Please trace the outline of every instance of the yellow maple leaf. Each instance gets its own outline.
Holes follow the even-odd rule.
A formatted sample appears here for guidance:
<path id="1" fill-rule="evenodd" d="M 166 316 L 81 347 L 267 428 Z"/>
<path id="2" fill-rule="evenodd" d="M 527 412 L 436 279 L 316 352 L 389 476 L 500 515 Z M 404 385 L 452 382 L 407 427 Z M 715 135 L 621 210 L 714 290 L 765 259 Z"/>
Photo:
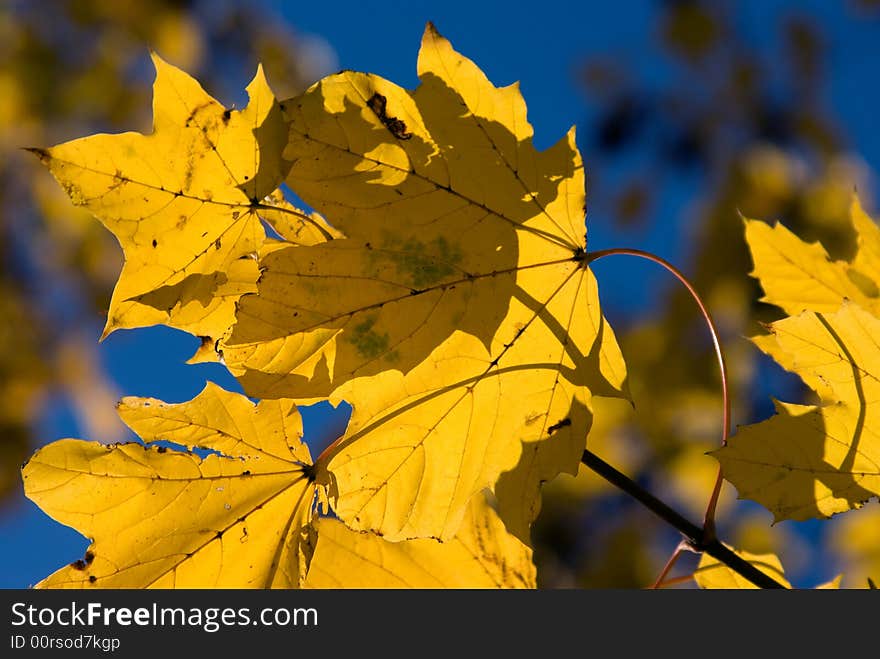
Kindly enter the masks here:
<path id="1" fill-rule="evenodd" d="M 278 105 L 260 69 L 247 89 L 251 100 L 245 110 L 228 110 L 206 93 L 193 78 L 154 55 L 156 73 L 153 105 L 154 131 L 147 135 L 131 132 L 116 135 L 98 134 L 44 149 L 34 149 L 76 205 L 87 208 L 117 237 L 126 258 L 111 300 L 104 336 L 116 329 L 165 324 L 202 336 L 219 337 L 232 324 L 234 304 L 243 293 L 254 291 L 259 268 L 253 257 L 266 237 L 258 216 L 262 200 L 280 185 L 289 167 L 281 155 L 287 128 Z"/>
<path id="2" fill-rule="evenodd" d="M 880 405 L 880 343 L 880 319 L 850 302 L 845 302 L 837 312 L 826 314 L 807 312 L 775 322 L 767 328 L 772 332 L 757 342 L 760 347 L 782 365 L 798 375 L 820 395 L 825 404 L 820 406 L 777 403 L 777 414 L 764 422 L 740 428 L 726 447 L 713 453 L 721 462 L 725 477 L 736 486 L 739 496 L 756 500 L 773 512 L 775 520 L 825 517 L 860 506 L 866 500 L 880 493 Z"/>
<path id="3" fill-rule="evenodd" d="M 504 525 L 482 495 L 475 495 L 470 503 L 465 519 L 455 537 L 445 543 L 426 538 L 391 543 L 374 534 L 352 531 L 337 520 L 324 518 L 316 521 L 317 539 L 308 574 L 303 586 L 307 588 L 535 588 L 536 576 L 531 549 L 506 531 Z"/>
<path id="4" fill-rule="evenodd" d="M 765 294 L 762 301 L 778 306 L 791 315 L 807 310 L 822 312 L 835 312 L 845 297 L 876 315 L 880 312 L 880 230 L 862 208 L 857 197 L 853 197 L 850 210 L 851 221 L 858 238 L 858 249 L 851 262 L 831 260 L 824 248 L 819 243 L 806 243 L 779 223 L 772 227 L 761 221 L 746 220 L 746 237 L 754 264 L 753 276 L 759 279 Z"/>
<path id="5" fill-rule="evenodd" d="M 525 117 L 525 105 L 515 85 L 497 90 L 474 64 L 457 53 L 429 25 L 419 55 L 421 86 L 412 93 L 374 75 L 349 72 L 327 77 L 301 97 L 281 103 L 291 123 L 290 141 L 283 155 L 293 162 L 287 181 L 298 195 L 322 212 L 348 238 L 303 250 L 283 250 L 264 260 L 259 295 L 244 297 L 233 333 L 223 347 L 224 357 L 249 391 L 262 396 L 325 397 L 355 378 L 394 369 L 405 373 L 427 358 L 432 348 L 458 330 L 472 335 L 490 350 L 494 338 L 524 343 L 536 330 L 519 335 L 539 314 L 546 317 L 534 324 L 551 326 L 550 340 L 556 344 L 574 308 L 589 321 L 589 332 L 578 347 L 588 353 L 600 329 L 592 273 L 583 266 L 584 169 L 571 132 L 547 152 L 538 152 L 531 144 L 532 130 Z M 613 346 L 593 358 L 609 389 L 621 390 L 624 374 Z"/>
<path id="6" fill-rule="evenodd" d="M 530 549 L 509 533 L 483 496 L 474 497 L 456 537 L 444 544 L 428 539 L 394 544 L 376 535 L 349 531 L 337 520 L 317 518 L 315 507 L 324 494 L 314 481 L 310 452 L 301 440 L 302 426 L 298 411 L 290 400 L 266 400 L 255 405 L 246 398 L 209 384 L 193 401 L 170 405 L 156 399 L 126 398 L 119 405 L 120 416 L 147 442 L 109 445 L 70 439 L 55 442 L 38 451 L 22 469 L 26 494 L 50 516 L 79 530 L 93 541 L 84 556 L 38 583 L 39 588 L 181 588 L 412 587 L 535 587 L 535 573 Z"/>
<path id="7" fill-rule="evenodd" d="M 523 542 L 531 544 L 531 526 L 541 511 L 543 486 L 562 472 L 576 476 L 585 445 L 584 436 L 592 429 L 592 410 L 585 404 L 573 406 L 571 412 L 564 420 L 569 422 L 570 426 L 555 429 L 549 441 L 523 442 L 521 455 L 514 467 L 500 474 L 493 488 L 497 501 L 498 510 L 508 530 Z M 570 470 L 569 465 L 575 465 L 574 474 Z M 576 428 L 576 432 L 568 432 L 571 427 Z"/>
<path id="8" fill-rule="evenodd" d="M 85 557 L 44 579 L 37 587 L 53 588 L 295 587 L 305 573 L 303 529 L 311 520 L 314 491 L 309 451 L 303 442 L 300 415 L 291 401 L 275 400 L 253 404 L 246 398 L 210 384 L 190 402 L 173 405 L 154 399 L 124 398 L 119 407 L 121 418 L 149 444 L 106 445 L 74 439 L 59 440 L 37 451 L 22 469 L 26 495 L 57 521 L 72 526 L 93 540 Z M 186 447 L 185 453 L 154 443 L 163 439 Z M 200 458 L 195 449 L 211 451 Z"/>
<path id="9" fill-rule="evenodd" d="M 377 531 L 392 541 L 417 537 L 453 538 L 472 495 L 484 488 L 493 486 L 501 473 L 515 468 L 522 453 L 523 442 L 549 441 L 555 445 L 549 454 L 558 459 L 539 470 L 528 473 L 523 480 L 522 499 L 529 510 L 533 509 L 530 497 L 537 497 L 539 480 L 548 480 L 562 471 L 576 473 L 592 417 L 585 394 L 556 381 L 548 392 L 539 372 L 529 369 L 501 378 L 482 378 L 475 382 L 462 382 L 400 398 L 371 416 L 354 411 L 345 435 L 317 460 L 318 482 L 326 483 L 333 511 L 352 528 Z M 456 344 L 445 344 L 452 354 L 441 353 L 440 363 L 456 365 Z M 524 535 L 517 526 L 518 510 L 513 508 L 510 528 L 523 539 Z M 385 378 L 378 377 L 377 391 L 395 391 Z"/>
<path id="10" fill-rule="evenodd" d="M 625 388 L 625 368 L 614 336 L 601 314 L 595 278 L 585 265 L 583 165 L 571 132 L 544 153 L 535 150 L 523 100 L 516 85 L 496 89 L 474 63 L 460 55 L 429 24 L 417 59 L 421 85 L 411 92 L 375 75 L 347 72 L 325 78 L 300 97 L 282 103 L 292 129 L 284 156 L 292 162 L 287 184 L 345 235 L 345 239 L 277 251 L 263 258 L 258 294 L 242 297 L 232 334 L 221 343 L 224 360 L 251 396 L 282 396 L 308 402 L 325 397 L 349 402 L 355 409 L 347 434 L 318 467 L 329 486 L 334 510 L 351 527 L 377 530 L 391 540 L 426 536 L 453 537 L 471 496 L 515 466 L 525 443 L 547 439 L 570 444 L 548 472 L 575 471 L 588 426 L 590 393 L 620 394 Z"/>
<path id="11" fill-rule="evenodd" d="M 859 242 L 852 261 L 831 261 L 821 245 L 805 243 L 779 224 L 773 229 L 759 222 L 746 222 L 746 234 L 755 264 L 753 275 L 758 277 L 766 294 L 765 299 L 793 315 L 767 326 L 769 334 L 752 338 L 756 345 L 786 369 L 798 375 L 818 396 L 823 405 L 797 405 L 776 401 L 776 415 L 764 422 L 740 428 L 728 445 L 714 453 L 722 465 L 725 477 L 736 486 L 739 497 L 757 500 L 773 512 L 775 520 L 821 518 L 855 508 L 880 493 L 880 436 L 877 431 L 880 366 L 878 282 L 880 278 L 880 230 L 853 196 L 850 216 Z"/>

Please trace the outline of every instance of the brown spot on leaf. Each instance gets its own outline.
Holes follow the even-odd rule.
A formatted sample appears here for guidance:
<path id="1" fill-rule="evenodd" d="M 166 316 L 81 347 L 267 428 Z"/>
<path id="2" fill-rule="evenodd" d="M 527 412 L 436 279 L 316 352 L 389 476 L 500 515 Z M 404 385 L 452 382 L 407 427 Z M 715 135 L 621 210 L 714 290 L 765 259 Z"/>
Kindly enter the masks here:
<path id="1" fill-rule="evenodd" d="M 193 108 L 185 121 L 185 127 L 189 127 L 194 121 L 197 114 L 204 109 L 209 107 L 212 105 L 212 101 L 208 101 L 197 106 Z"/>
<path id="2" fill-rule="evenodd" d="M 76 570 L 84 570 L 92 563 L 94 559 L 94 555 L 91 551 L 87 551 L 85 554 L 83 559 L 80 559 L 70 564 L 70 567 Z"/>
<path id="3" fill-rule="evenodd" d="M 387 98 L 379 93 L 374 93 L 367 102 L 368 107 L 374 112 L 385 127 L 397 138 L 401 140 L 407 140 L 412 137 L 412 133 L 407 131 L 406 124 L 401 120 L 395 117 L 391 117 L 387 115 Z"/>

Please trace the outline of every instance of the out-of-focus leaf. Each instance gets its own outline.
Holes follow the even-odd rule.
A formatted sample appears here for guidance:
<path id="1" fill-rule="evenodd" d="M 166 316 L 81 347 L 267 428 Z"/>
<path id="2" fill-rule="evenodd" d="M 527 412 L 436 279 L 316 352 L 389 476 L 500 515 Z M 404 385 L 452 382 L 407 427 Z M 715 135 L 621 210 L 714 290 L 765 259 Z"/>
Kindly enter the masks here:
<path id="1" fill-rule="evenodd" d="M 702 589 L 757 589 L 758 587 L 750 581 L 713 557 L 705 553 L 701 557 L 698 567 L 694 572 L 693 578 Z M 775 554 L 754 554 L 744 551 L 736 551 L 737 555 L 751 564 L 759 570 L 790 589 L 791 585 L 785 578 L 782 563 Z"/>
<path id="2" fill-rule="evenodd" d="M 699 564 L 693 574 L 694 579 L 701 589 L 758 589 L 756 585 L 713 557 L 704 553 L 701 557 Z M 735 551 L 737 555 L 751 564 L 759 570 L 787 588 L 792 588 L 792 584 L 785 578 L 782 562 L 775 554 L 755 554 L 744 551 Z M 830 581 L 816 586 L 816 589 L 839 589 L 843 575 L 839 575 Z"/>

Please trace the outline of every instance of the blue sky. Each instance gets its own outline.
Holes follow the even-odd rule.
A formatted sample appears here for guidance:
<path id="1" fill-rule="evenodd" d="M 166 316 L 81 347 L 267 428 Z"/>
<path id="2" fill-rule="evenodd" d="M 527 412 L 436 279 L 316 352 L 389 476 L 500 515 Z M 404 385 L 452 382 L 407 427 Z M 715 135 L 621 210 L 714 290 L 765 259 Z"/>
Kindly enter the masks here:
<path id="1" fill-rule="evenodd" d="M 266 2 L 298 32 L 311 35 L 329 45 L 337 68 L 370 71 L 410 88 L 416 86 L 416 57 L 424 24 L 429 20 L 464 54 L 474 60 L 498 86 L 519 80 L 540 149 L 556 142 L 573 124 L 582 125 L 595 114 L 577 83 L 576 68 L 588 56 L 602 54 L 617 59 L 651 80 L 670 75 L 666 62 L 655 56 L 655 0 L 617 0 L 613 2 L 548 2 L 517 5 L 511 2 L 429 2 L 384 0 L 380 2 Z M 880 97 L 871 63 L 879 46 L 877 23 L 850 23 L 833 2 L 747 2 L 740 18 L 755 39 L 755 48 L 773 48 L 766 40 L 774 13 L 795 5 L 822 16 L 832 36 L 827 104 L 848 131 L 848 139 L 874 171 L 880 171 L 880 138 L 874 122 Z M 210 379 L 229 389 L 238 389 L 236 382 L 217 365 L 186 366 L 183 362 L 194 352 L 196 339 L 161 327 L 143 330 L 116 332 L 98 347 L 101 360 L 122 394 L 160 397 L 173 402 L 189 399 Z M 81 557 L 88 542 L 77 533 L 50 520 L 21 495 L 0 508 L 0 561 L 13 568 L 0 572 L 0 588 L 25 588 L 65 564 Z M 642 236 L 637 244 L 601 216 L 588 216 L 590 249 L 625 245 L 647 249 L 681 263 L 683 202 L 687 181 L 673 182 L 660 210 L 674 220 Z M 627 275 L 627 266 L 607 266 L 599 275 L 610 279 L 617 305 L 626 297 L 630 311 L 649 305 L 652 295 L 651 284 Z M 61 405 L 40 424 L 39 432 L 44 441 L 81 434 L 73 416 Z M 307 423 L 316 428 L 324 422 L 324 413 L 307 412 Z M 98 323 L 82 330 L 97 341 L 101 330 Z M 591 165 L 582 130 L 579 136 L 588 172 Z"/>

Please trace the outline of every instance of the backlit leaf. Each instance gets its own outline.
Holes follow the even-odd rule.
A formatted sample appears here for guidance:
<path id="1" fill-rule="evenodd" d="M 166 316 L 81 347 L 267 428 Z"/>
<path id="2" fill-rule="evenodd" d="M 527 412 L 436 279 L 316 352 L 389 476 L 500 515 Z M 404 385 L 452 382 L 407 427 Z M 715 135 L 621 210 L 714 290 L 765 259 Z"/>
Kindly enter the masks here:
<path id="1" fill-rule="evenodd" d="M 154 55 L 157 74 L 153 93 L 154 130 L 149 136 L 132 132 L 114 135 L 100 134 L 35 151 L 67 192 L 74 204 L 87 208 L 115 234 L 126 256 L 123 269 L 113 294 L 104 336 L 116 329 L 165 324 L 202 336 L 219 337 L 232 323 L 234 304 L 242 294 L 255 290 L 258 267 L 253 257 L 265 237 L 258 214 L 261 200 L 274 191 L 283 180 L 288 166 L 281 156 L 286 128 L 280 109 L 260 69 L 248 89 L 251 101 L 243 111 L 228 110 L 206 93 L 194 79 Z"/>
<path id="2" fill-rule="evenodd" d="M 233 331 L 221 344 L 224 359 L 250 395 L 312 401 L 325 397 L 349 402 L 355 410 L 348 432 L 321 464 L 335 512 L 352 528 L 379 530 L 389 540 L 426 536 L 453 538 L 470 497 L 517 464 L 524 441 L 575 442 L 582 451 L 588 426 L 590 394 L 625 392 L 625 366 L 611 331 L 601 314 L 595 278 L 584 262 L 584 169 L 571 133 L 545 152 L 535 150 L 523 100 L 516 86 L 497 88 L 429 25 L 417 61 L 421 85 L 411 92 L 374 75 L 348 72 L 327 77 L 300 97 L 281 103 L 292 128 L 284 157 L 293 162 L 286 183 L 346 237 L 313 246 L 285 248 L 263 258 L 258 294 L 242 297 Z M 576 472 L 578 451 L 570 446 L 547 473 Z"/>
<path id="3" fill-rule="evenodd" d="M 299 98 L 282 103 L 291 122 L 291 137 L 284 155 L 294 162 L 287 182 L 349 238 L 306 250 L 287 249 L 265 260 L 259 295 L 243 298 L 234 333 L 223 348 L 227 361 L 254 395 L 325 396 L 353 378 L 394 368 L 404 373 L 427 358 L 431 348 L 458 329 L 477 337 L 488 349 L 496 333 L 510 342 L 523 325 L 552 301 L 563 324 L 577 301 L 586 309 L 597 301 L 576 293 L 582 280 L 591 276 L 576 259 L 583 247 L 584 169 L 571 134 L 543 154 L 533 148 L 523 100 L 514 86 L 496 90 L 474 64 L 454 52 L 447 41 L 428 28 L 418 62 L 423 85 L 411 93 L 373 75 L 350 72 L 328 77 Z M 624 376 L 613 352 L 603 360 L 601 372 L 619 391 Z M 391 112 L 404 113 L 410 121 L 402 139 L 385 125 L 398 121 Z M 598 328 L 594 326 L 586 349 L 590 349 Z"/>
<path id="4" fill-rule="evenodd" d="M 880 319 L 848 301 L 837 312 L 825 314 L 806 312 L 774 323 L 768 328 L 772 333 L 757 344 L 782 365 L 796 373 L 821 396 L 825 405 L 815 406 L 777 403 L 777 415 L 763 422 L 741 428 L 726 447 L 714 452 L 722 465 L 725 477 L 736 486 L 739 496 L 756 500 L 772 511 L 776 520 L 824 517 L 856 507 L 880 492 L 880 342 Z"/>
<path id="5" fill-rule="evenodd" d="M 560 382 L 548 393 L 538 371 L 523 370 L 497 377 L 456 383 L 394 402 L 368 419 L 355 410 L 345 436 L 318 463 L 318 482 L 326 482 L 334 511 L 352 528 L 377 530 L 391 540 L 427 536 L 448 539 L 455 535 L 471 495 L 494 484 L 500 473 L 515 468 L 524 443 L 545 440 L 565 446 L 558 454 L 546 453 L 560 461 L 547 465 L 538 473 L 576 472 L 591 417 L 587 402 L 579 392 Z M 530 473 L 524 480 L 523 497 L 530 511 L 538 489 L 529 483 Z M 453 354 L 438 360 L 440 366 L 454 366 L 458 356 Z M 379 391 L 391 390 L 379 384 Z M 521 530 L 511 526 L 522 538 Z"/>
<path id="6" fill-rule="evenodd" d="M 817 243 L 805 243 L 781 224 L 772 227 L 761 221 L 746 220 L 746 239 L 750 248 L 754 264 L 752 275 L 758 278 L 765 293 L 763 301 L 780 307 L 792 316 L 806 309 L 822 313 L 836 311 L 845 297 L 877 315 L 880 311 L 880 230 L 862 209 L 857 198 L 853 198 L 851 206 L 851 219 L 858 238 L 858 251 L 851 262 L 831 260 L 823 247 Z"/>
<path id="7" fill-rule="evenodd" d="M 38 583 L 39 588 L 117 588 L 296 587 L 305 573 L 303 527 L 310 522 L 315 488 L 310 478 L 311 458 L 302 440 L 301 416 L 290 401 L 274 400 L 253 404 L 244 397 L 209 384 L 195 400 L 173 406 L 154 399 L 125 398 L 120 405 L 120 416 L 147 442 L 107 445 L 71 439 L 57 441 L 37 451 L 22 469 L 26 495 L 57 521 L 74 527 L 93 541 L 84 557 Z M 187 450 L 177 450 L 160 441 L 174 442 Z"/>
<path id="8" fill-rule="evenodd" d="M 313 245 L 344 236 L 339 231 L 332 227 L 317 213 L 308 213 L 294 206 L 284 198 L 279 189 L 264 199 L 264 204 L 260 211 L 260 217 L 269 223 L 285 242 L 295 245 Z"/>
<path id="9" fill-rule="evenodd" d="M 494 488 L 499 512 L 508 530 L 526 544 L 531 542 L 530 528 L 540 512 L 542 499 L 541 490 L 545 483 L 554 479 L 560 472 L 560 465 L 575 465 L 574 477 L 585 446 L 584 436 L 592 427 L 592 415 L 590 410 L 584 405 L 573 407 L 572 411 L 580 411 L 578 415 L 570 415 L 559 421 L 551 434 L 551 441 L 524 442 L 521 455 L 516 465 L 500 475 Z M 570 432 L 571 427 L 578 428 L 578 432 Z"/>
<path id="10" fill-rule="evenodd" d="M 315 523 L 318 538 L 304 587 L 319 588 L 535 588 L 536 578 L 531 549 L 507 533 L 503 524 L 482 495 L 473 498 L 458 532 L 453 539 L 443 543 L 425 538 L 391 543 L 374 534 L 351 531 L 337 520 L 323 518 Z"/>
<path id="11" fill-rule="evenodd" d="M 289 400 L 269 400 L 255 405 L 246 398 L 209 384 L 195 400 L 176 405 L 153 399 L 127 398 L 120 404 L 120 416 L 147 442 L 110 445 L 67 439 L 40 449 L 23 468 L 26 494 L 54 518 L 79 530 L 93 540 L 85 556 L 38 583 L 40 588 L 99 588 L 314 587 L 395 587 L 533 588 L 536 582 L 531 550 L 508 532 L 483 495 L 474 496 L 456 536 L 446 543 L 424 538 L 395 544 L 374 534 L 351 531 L 335 519 L 315 517 L 315 502 L 325 497 L 313 481 L 309 450 L 301 441 L 302 427 L 298 411 Z"/>
<path id="12" fill-rule="evenodd" d="M 767 326 L 769 334 L 753 338 L 754 343 L 782 366 L 800 377 L 820 398 L 822 406 L 776 403 L 777 414 L 764 422 L 739 429 L 727 447 L 715 452 L 727 478 L 735 485 L 740 496 L 758 501 L 772 511 L 776 520 L 825 517 L 861 506 L 865 501 L 880 494 L 880 436 L 877 432 L 880 391 L 880 325 L 877 283 L 880 279 L 880 230 L 853 197 L 850 216 L 859 242 L 851 262 L 830 261 L 820 244 L 808 245 L 782 227 L 770 228 L 757 222 L 747 222 L 746 232 L 755 265 L 754 272 L 767 294 L 766 299 L 794 315 Z"/>

